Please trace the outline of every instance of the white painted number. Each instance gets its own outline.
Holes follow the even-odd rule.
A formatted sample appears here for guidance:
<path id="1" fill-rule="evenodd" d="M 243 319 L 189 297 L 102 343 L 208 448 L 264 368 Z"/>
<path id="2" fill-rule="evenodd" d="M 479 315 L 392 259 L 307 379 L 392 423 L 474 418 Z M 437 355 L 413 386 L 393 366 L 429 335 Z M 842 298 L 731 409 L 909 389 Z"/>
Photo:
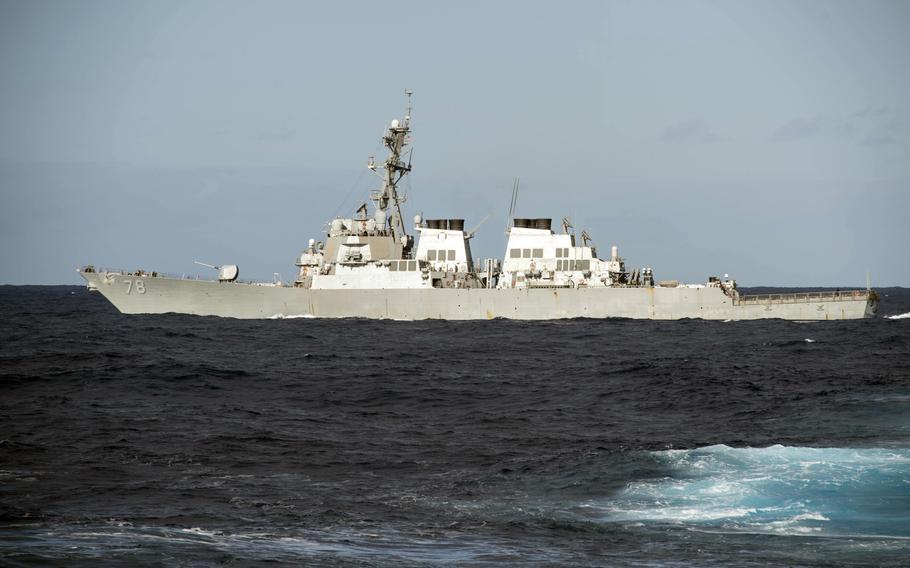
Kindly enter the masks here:
<path id="1" fill-rule="evenodd" d="M 135 287 L 132 280 L 125 280 L 124 282 L 127 286 L 126 294 L 129 295 L 135 288 L 135 292 L 139 294 L 144 294 L 146 291 L 144 286 L 144 282 L 140 280 L 135 280 Z"/>

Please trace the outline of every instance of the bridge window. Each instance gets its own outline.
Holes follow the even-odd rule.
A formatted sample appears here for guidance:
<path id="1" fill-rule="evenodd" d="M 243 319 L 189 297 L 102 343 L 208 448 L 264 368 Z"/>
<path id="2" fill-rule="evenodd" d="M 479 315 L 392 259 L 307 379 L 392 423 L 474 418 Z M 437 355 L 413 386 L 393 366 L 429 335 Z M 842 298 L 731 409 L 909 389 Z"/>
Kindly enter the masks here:
<path id="1" fill-rule="evenodd" d="M 389 264 L 389 270 L 392 271 L 398 271 L 398 262 L 394 260 L 391 260 Z"/>
<path id="2" fill-rule="evenodd" d="M 563 256 L 562 251 L 564 250 L 561 248 L 556 248 L 555 253 L 556 258 L 562 258 Z"/>
<path id="3" fill-rule="evenodd" d="M 437 254 L 436 250 L 428 250 L 427 255 L 428 260 L 432 261 L 436 260 L 437 256 Z"/>
<path id="4" fill-rule="evenodd" d="M 450 261 L 454 261 L 455 259 L 455 251 L 453 250 L 448 250 L 448 260 Z"/>
<path id="5" fill-rule="evenodd" d="M 531 254 L 531 249 L 522 249 L 522 257 L 525 258 L 530 258 Z"/>
<path id="6" fill-rule="evenodd" d="M 417 262 L 414 260 L 412 260 L 407 262 L 407 270 L 412 271 L 416 271 L 417 269 Z"/>
<path id="7" fill-rule="evenodd" d="M 521 256 L 521 250 L 519 249 L 511 249 L 510 252 L 510 258 L 520 258 Z"/>
<path id="8" fill-rule="evenodd" d="M 584 271 L 590 270 L 590 260 L 581 260 L 581 265 L 580 269 Z"/>
<path id="9" fill-rule="evenodd" d="M 533 249 L 532 253 L 532 257 L 535 258 L 543 258 L 543 249 Z"/>

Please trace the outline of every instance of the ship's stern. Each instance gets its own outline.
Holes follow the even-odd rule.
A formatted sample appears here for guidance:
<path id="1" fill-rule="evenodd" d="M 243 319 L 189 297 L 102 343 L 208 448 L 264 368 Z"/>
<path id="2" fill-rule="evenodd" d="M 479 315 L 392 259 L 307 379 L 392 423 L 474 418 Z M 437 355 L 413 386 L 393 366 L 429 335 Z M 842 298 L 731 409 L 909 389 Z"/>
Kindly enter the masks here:
<path id="1" fill-rule="evenodd" d="M 868 290 L 866 303 L 864 317 L 869 318 L 873 318 L 877 314 L 879 306 L 880 301 L 880 297 L 878 293 L 874 290 Z"/>

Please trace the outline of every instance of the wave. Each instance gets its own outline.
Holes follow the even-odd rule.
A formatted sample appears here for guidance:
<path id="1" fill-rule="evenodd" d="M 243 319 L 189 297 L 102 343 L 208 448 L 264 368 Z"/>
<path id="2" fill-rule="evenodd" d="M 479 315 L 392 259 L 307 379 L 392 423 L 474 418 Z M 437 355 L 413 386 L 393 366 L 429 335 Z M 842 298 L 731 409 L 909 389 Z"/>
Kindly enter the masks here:
<path id="1" fill-rule="evenodd" d="M 886 316 L 886 319 L 897 320 L 910 318 L 910 312 L 906 312 L 906 313 L 889 316 Z"/>
<path id="2" fill-rule="evenodd" d="M 791 535 L 852 536 L 901 539 L 910 537 L 910 450 L 790 447 L 778 445 L 765 448 L 733 448 L 723 444 L 696 449 L 653 452 L 652 457 L 667 471 L 666 477 L 632 481 L 616 496 L 604 502 L 589 501 L 583 505 L 603 521 L 634 521 L 709 526 L 738 531 Z"/>
<path id="3" fill-rule="evenodd" d="M 295 314 L 287 315 L 278 313 L 280 314 L 275 314 L 267 318 L 272 320 L 287 319 L 298 319 L 302 318 L 307 319 L 315 319 L 316 316 L 309 314 Z"/>
<path id="4" fill-rule="evenodd" d="M 131 523 L 113 521 L 106 524 L 89 526 L 61 525 L 34 528 L 21 532 L 13 539 L 0 537 L 0 554 L 25 550 L 40 558 L 53 558 L 57 550 L 65 547 L 70 559 L 99 560 L 109 558 L 114 550 L 137 564 L 146 564 L 164 554 L 171 555 L 178 554 L 195 556 L 228 555 L 236 560 L 259 563 L 264 561 L 295 564 L 333 565 L 369 561 L 388 565 L 417 564 L 435 564 L 456 565 L 472 562 L 494 555 L 509 557 L 518 553 L 511 544 L 502 540 L 443 533 L 403 532 L 390 528 L 375 527 L 370 531 L 339 529 L 329 531 L 280 529 L 233 532 L 199 527 L 135 526 Z"/>

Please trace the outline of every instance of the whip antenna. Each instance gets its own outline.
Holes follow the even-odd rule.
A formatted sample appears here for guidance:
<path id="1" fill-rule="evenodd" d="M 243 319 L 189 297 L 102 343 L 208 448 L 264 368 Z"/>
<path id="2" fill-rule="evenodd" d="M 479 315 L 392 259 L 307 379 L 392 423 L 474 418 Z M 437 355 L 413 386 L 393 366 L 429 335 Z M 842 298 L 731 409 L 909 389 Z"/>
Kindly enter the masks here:
<path id="1" fill-rule="evenodd" d="M 520 178 L 516 177 L 514 180 L 513 185 L 511 198 L 510 205 L 507 222 L 507 231 L 512 222 L 513 216 L 515 212 L 517 204 L 518 195 L 520 182 Z"/>

